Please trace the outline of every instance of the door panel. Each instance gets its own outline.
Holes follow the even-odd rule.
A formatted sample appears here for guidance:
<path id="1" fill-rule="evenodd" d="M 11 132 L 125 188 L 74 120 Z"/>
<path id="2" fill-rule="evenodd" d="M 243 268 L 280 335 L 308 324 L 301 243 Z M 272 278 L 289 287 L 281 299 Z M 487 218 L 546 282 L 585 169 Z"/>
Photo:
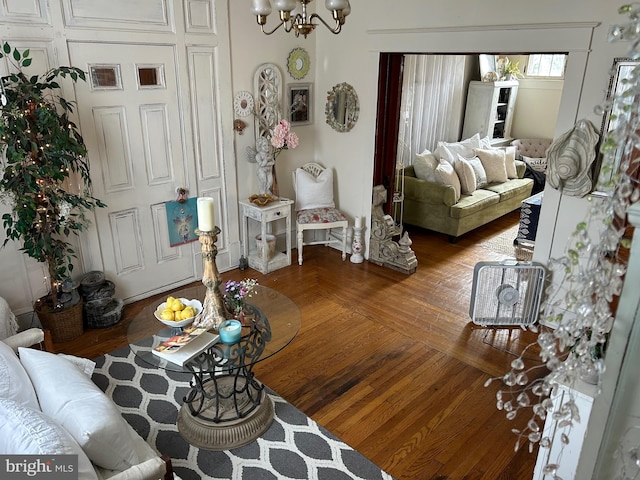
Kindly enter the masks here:
<path id="1" fill-rule="evenodd" d="M 90 72 L 90 79 L 76 88 L 80 126 L 88 148 L 95 194 L 109 206 L 96 211 L 96 225 L 99 243 L 92 255 L 100 257 L 107 277 L 115 281 L 118 295 L 124 298 L 137 297 L 196 279 L 193 257 L 192 244 L 170 248 L 164 202 L 174 200 L 176 187 L 187 187 L 189 162 L 182 147 L 184 131 L 180 109 L 175 50 L 173 46 L 69 42 L 71 64 Z"/>

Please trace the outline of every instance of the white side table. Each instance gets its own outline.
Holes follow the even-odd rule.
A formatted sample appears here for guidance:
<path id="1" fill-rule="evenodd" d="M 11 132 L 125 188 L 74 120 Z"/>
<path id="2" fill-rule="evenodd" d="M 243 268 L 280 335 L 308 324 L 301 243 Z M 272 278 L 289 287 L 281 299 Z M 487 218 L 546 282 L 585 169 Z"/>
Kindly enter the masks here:
<path id="1" fill-rule="evenodd" d="M 259 206 L 245 200 L 239 202 L 241 211 L 242 225 L 243 249 L 243 253 L 250 267 L 265 274 L 291 264 L 291 207 L 293 200 L 285 198 L 279 198 L 279 199 L 264 206 Z M 271 260 L 267 258 L 267 248 L 262 248 L 262 256 L 258 256 L 257 249 L 251 250 L 249 247 L 249 240 L 248 236 L 249 228 L 249 218 L 261 223 L 261 238 L 265 240 L 267 233 L 267 223 L 277 220 L 286 219 L 286 252 L 276 252 Z"/>

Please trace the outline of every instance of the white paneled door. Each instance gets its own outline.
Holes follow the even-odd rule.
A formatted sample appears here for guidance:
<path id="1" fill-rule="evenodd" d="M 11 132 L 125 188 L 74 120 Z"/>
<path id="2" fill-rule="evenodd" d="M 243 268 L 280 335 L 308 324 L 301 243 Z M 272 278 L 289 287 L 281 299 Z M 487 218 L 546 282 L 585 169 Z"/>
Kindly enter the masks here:
<path id="1" fill-rule="evenodd" d="M 117 295 L 127 299 L 136 298 L 194 280 L 196 273 L 192 244 L 170 247 L 164 203 L 175 199 L 178 186 L 188 188 L 193 196 L 196 188 L 189 189 L 189 180 L 194 178 L 195 165 L 186 145 L 185 126 L 177 73 L 176 47 L 168 45 L 132 45 L 126 44 L 69 42 L 70 63 L 88 72 L 87 83 L 79 82 L 76 88 L 80 126 L 88 148 L 94 192 L 108 207 L 96 210 L 96 239 L 91 242 L 84 256 L 94 268 L 101 266 L 107 277 L 116 283 Z"/>

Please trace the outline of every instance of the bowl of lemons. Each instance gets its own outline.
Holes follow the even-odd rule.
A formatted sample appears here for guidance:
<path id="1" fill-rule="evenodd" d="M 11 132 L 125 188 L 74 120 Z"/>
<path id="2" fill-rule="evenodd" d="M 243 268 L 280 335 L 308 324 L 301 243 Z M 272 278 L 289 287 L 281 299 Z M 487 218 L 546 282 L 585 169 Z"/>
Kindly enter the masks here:
<path id="1" fill-rule="evenodd" d="M 183 327 L 192 323 L 196 315 L 201 312 L 202 308 L 201 301 L 194 299 L 190 300 L 185 298 L 176 298 L 169 296 L 166 301 L 160 304 L 155 310 L 154 315 L 158 320 L 166 325 L 173 327 Z"/>

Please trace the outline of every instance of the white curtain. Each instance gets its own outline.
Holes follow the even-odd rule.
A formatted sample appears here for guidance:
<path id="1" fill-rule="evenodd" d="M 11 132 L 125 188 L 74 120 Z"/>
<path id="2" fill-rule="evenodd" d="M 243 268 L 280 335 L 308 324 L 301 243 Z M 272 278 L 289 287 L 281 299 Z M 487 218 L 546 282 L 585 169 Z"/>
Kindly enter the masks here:
<path id="1" fill-rule="evenodd" d="M 397 159 L 399 165 L 412 165 L 414 156 L 426 149 L 435 150 L 438 141 L 454 142 L 459 140 L 464 110 L 464 100 L 466 96 L 465 74 L 466 56 L 462 55 L 405 55 Z"/>

